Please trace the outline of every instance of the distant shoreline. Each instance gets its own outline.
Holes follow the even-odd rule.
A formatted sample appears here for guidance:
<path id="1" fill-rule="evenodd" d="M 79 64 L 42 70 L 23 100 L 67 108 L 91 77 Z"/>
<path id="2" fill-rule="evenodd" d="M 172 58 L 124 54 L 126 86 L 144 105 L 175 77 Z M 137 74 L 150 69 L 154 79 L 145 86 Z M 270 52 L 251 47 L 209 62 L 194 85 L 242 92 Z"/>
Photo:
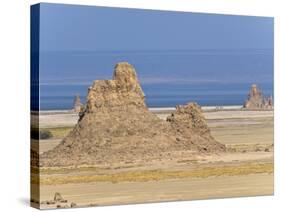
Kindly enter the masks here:
<path id="1" fill-rule="evenodd" d="M 203 111 L 209 111 L 226 110 L 238 110 L 242 109 L 243 105 L 226 105 L 224 106 L 203 106 L 201 107 Z M 40 114 L 66 114 L 75 113 L 73 110 L 69 109 L 55 109 L 53 110 L 39 110 Z M 148 110 L 154 113 L 164 113 L 171 112 L 175 111 L 175 107 L 149 107 Z M 37 113 L 37 111 L 30 111 L 33 113 Z"/>
<path id="2" fill-rule="evenodd" d="M 243 108 L 243 105 L 227 105 L 225 106 L 203 106 L 201 107 L 204 113 L 205 112 L 224 111 L 274 111 L 274 109 L 247 109 Z M 43 115 L 54 114 L 77 114 L 79 113 L 72 111 L 74 110 L 66 109 L 56 109 L 52 110 L 40 110 L 39 113 Z M 148 108 L 150 112 L 160 114 L 170 113 L 174 111 L 175 111 L 176 108 L 174 107 L 151 107 L 149 108 Z M 31 114 L 38 114 L 38 111 L 31 111 Z"/>

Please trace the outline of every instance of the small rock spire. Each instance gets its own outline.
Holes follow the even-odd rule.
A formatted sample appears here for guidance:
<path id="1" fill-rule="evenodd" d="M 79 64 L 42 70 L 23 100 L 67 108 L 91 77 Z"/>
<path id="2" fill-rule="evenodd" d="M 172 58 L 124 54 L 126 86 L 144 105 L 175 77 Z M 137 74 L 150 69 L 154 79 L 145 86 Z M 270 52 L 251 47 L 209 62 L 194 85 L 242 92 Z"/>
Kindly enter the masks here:
<path id="1" fill-rule="evenodd" d="M 79 94 L 76 94 L 75 98 L 74 99 L 74 109 L 73 107 L 74 112 L 80 112 L 82 107 L 82 105 Z"/>

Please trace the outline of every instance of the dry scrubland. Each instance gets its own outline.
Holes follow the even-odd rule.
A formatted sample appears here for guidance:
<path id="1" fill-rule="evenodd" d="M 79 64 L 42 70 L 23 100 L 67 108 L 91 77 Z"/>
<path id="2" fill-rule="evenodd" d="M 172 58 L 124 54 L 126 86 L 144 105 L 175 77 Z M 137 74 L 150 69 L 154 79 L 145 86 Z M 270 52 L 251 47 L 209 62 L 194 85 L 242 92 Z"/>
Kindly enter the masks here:
<path id="1" fill-rule="evenodd" d="M 41 208 L 70 207 L 71 202 L 74 202 L 73 207 L 127 203 L 131 203 L 180 200 L 257 195 L 268 195 L 273 193 L 273 111 L 250 111 L 234 110 L 216 111 L 204 111 L 206 118 L 212 134 L 217 141 L 226 145 L 228 150 L 226 153 L 197 155 L 190 157 L 164 161 L 155 160 L 147 164 L 116 163 L 105 166 L 83 166 L 58 168 L 41 168 L 40 173 L 41 179 L 40 183 L 41 187 L 40 196 Z M 55 147 L 72 129 L 79 116 L 72 113 L 45 113 L 40 118 L 41 126 L 52 133 L 52 138 L 40 141 L 40 153 L 44 152 Z M 59 204 L 45 201 L 53 199 L 55 192 L 60 192 L 67 202 Z M 165 119 L 170 113 L 154 110 L 158 117 Z M 35 176 L 38 170 L 33 170 L 32 182 L 37 184 Z M 38 145 L 38 141 L 33 139 L 32 146 Z"/>

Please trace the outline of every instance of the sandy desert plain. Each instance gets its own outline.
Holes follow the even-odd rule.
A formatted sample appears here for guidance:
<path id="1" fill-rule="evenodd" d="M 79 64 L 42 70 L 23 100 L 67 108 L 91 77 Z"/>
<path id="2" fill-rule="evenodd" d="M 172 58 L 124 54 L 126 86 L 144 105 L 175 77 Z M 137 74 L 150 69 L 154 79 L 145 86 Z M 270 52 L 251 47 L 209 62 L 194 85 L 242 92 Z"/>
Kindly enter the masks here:
<path id="1" fill-rule="evenodd" d="M 239 106 L 228 107 L 226 106 L 219 109 L 212 107 L 202 107 L 206 119 L 212 135 L 219 142 L 226 145 L 227 151 L 223 153 L 209 154 L 194 154 L 194 157 L 184 157 L 166 160 L 150 161 L 144 164 L 116 163 L 109 166 L 81 166 L 62 168 L 39 168 L 40 179 L 39 183 L 36 169 L 32 171 L 31 177 L 32 189 L 38 192 L 40 208 L 73 207 L 83 207 L 101 205 L 123 204 L 166 201 L 190 200 L 263 195 L 272 195 L 274 191 L 274 179 L 273 175 L 274 165 L 273 157 L 274 115 L 273 110 L 244 110 Z M 55 147 L 72 129 L 77 122 L 78 114 L 70 111 L 40 111 L 40 128 L 50 131 L 53 135 L 52 139 L 39 140 L 31 140 L 31 147 L 38 150 L 42 153 Z M 174 109 L 172 108 L 150 108 L 151 112 L 164 120 Z M 52 203 L 55 192 L 59 192 L 66 202 L 58 204 Z M 32 114 L 32 121 L 38 120 L 38 115 Z"/>

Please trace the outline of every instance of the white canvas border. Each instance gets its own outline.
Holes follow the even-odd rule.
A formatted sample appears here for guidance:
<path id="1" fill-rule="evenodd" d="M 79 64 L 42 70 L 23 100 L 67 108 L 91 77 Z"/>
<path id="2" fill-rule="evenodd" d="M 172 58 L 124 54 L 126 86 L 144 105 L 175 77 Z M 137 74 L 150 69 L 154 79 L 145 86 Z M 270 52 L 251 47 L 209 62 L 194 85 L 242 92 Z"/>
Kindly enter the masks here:
<path id="1" fill-rule="evenodd" d="M 2 205 L 0 206 L 1 210 L 16 210 L 26 211 L 35 210 L 28 206 L 29 198 L 29 6 L 40 1 L 6 0 L 8 1 L 1 1 L 1 16 L 0 20 L 1 32 L 1 57 L 2 61 L 0 62 L 1 98 L 4 103 L 1 102 L 0 112 L 2 110 L 1 133 L 1 138 L 2 145 L 0 157 L 1 157 L 1 195 Z M 281 58 L 280 50 L 281 26 L 281 17 L 279 13 L 280 4 L 278 0 L 174 0 L 91 0 L 49 0 L 48 2 L 120 7 L 180 11 L 243 15 L 270 16 L 275 18 L 275 129 L 275 196 L 241 198 L 193 201 L 151 204 L 130 205 L 81 209 L 76 209 L 75 211 L 87 211 L 93 210 L 98 211 L 143 211 L 147 210 L 176 211 L 230 211 L 228 212 L 236 211 L 276 211 L 281 202 L 280 185 L 280 141 L 281 137 L 280 124 L 281 120 L 280 107 L 280 80 L 280 65 L 279 58 Z M 74 211 L 73 208 L 68 211 Z"/>

